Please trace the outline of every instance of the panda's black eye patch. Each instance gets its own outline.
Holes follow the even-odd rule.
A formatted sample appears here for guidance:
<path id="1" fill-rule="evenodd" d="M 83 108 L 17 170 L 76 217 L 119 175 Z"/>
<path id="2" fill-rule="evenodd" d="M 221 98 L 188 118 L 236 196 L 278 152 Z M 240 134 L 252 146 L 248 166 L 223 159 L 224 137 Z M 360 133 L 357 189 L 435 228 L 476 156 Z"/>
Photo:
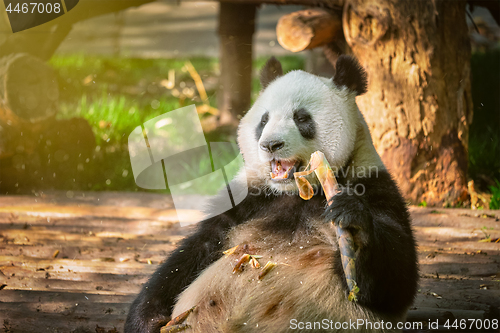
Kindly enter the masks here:
<path id="1" fill-rule="evenodd" d="M 295 121 L 302 123 L 303 123 L 307 122 L 311 120 L 311 117 L 308 115 L 299 115 L 295 117 Z"/>
<path id="2" fill-rule="evenodd" d="M 265 126 L 269 120 L 269 113 L 267 112 L 262 115 L 261 120 L 257 126 L 256 129 L 255 133 L 256 135 L 256 140 L 258 141 L 260 138 L 262 134 L 262 132 Z"/>
<path id="3" fill-rule="evenodd" d="M 305 139 L 310 140 L 314 138 L 316 133 L 316 128 L 315 123 L 310 113 L 305 110 L 304 108 L 300 108 L 294 112 L 293 119 L 295 123 L 298 128 L 300 133 Z"/>
<path id="4" fill-rule="evenodd" d="M 261 119 L 261 124 L 263 125 L 267 124 L 267 123 L 269 119 L 269 113 L 267 112 L 265 113 L 264 113 Z"/>

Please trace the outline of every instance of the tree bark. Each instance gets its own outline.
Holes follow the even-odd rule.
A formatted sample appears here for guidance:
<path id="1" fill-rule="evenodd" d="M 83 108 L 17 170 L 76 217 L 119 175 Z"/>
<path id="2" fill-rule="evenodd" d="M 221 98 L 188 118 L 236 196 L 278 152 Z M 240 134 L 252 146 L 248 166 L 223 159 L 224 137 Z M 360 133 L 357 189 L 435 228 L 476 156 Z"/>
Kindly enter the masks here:
<path id="1" fill-rule="evenodd" d="M 348 0 L 344 6 L 343 27 L 346 39 L 354 54 L 366 69 L 369 77 L 368 93 L 357 98 L 358 104 L 368 123 L 375 146 L 387 167 L 392 173 L 406 198 L 413 203 L 425 202 L 430 205 L 457 205 L 467 199 L 467 164 L 468 130 L 472 117 L 472 102 L 470 82 L 470 43 L 466 24 L 465 1 L 446 1 Z"/>
<path id="2" fill-rule="evenodd" d="M 218 31 L 220 39 L 220 67 L 221 71 L 218 98 L 218 107 L 221 113 L 219 121 L 219 125 L 230 125 L 237 126 L 240 118 L 249 109 L 251 101 L 252 59 L 252 48 L 253 34 L 255 30 L 255 19 L 256 7 L 254 4 L 238 3 L 221 3 L 220 6 Z"/>

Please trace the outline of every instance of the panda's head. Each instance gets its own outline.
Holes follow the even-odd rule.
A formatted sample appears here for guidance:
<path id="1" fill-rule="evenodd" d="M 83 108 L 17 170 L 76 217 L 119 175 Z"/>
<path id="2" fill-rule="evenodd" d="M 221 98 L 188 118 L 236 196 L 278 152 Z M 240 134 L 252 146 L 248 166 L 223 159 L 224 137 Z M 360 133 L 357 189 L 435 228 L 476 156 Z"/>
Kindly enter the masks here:
<path id="1" fill-rule="evenodd" d="M 336 75 L 331 79 L 323 78 L 298 70 L 283 75 L 281 64 L 275 58 L 271 58 L 262 69 L 261 80 L 263 90 L 253 106 L 241 120 L 238 132 L 238 142 L 244 158 L 247 176 L 251 186 L 262 187 L 278 192 L 287 192 L 296 190 L 293 172 L 305 167 L 312 153 L 317 150 L 324 153 L 332 167 L 340 168 L 349 160 L 354 148 L 357 130 L 362 118 L 355 101 L 355 97 L 365 92 L 367 84 L 365 72 L 354 57 L 340 56 L 336 64 Z"/>

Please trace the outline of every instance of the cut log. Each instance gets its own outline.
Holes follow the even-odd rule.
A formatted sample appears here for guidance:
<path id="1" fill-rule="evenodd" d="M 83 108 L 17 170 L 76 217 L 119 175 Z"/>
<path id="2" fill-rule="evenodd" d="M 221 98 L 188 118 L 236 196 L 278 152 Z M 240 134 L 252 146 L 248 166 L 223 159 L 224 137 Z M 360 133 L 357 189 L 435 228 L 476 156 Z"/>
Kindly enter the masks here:
<path id="1" fill-rule="evenodd" d="M 34 123 L 54 116 L 57 111 L 57 103 L 59 94 L 56 76 L 50 67 L 35 57 L 23 53 L 6 56 L 0 59 L 0 120 L 10 125 L 15 126 L 25 122 Z"/>
<path id="2" fill-rule="evenodd" d="M 333 12 L 328 11 L 321 9 L 316 8 L 298 11 L 288 14 L 280 18 L 276 27 L 278 41 L 283 48 L 293 52 L 297 52 L 310 49 L 330 43 L 342 35 L 342 24 L 340 16 Z"/>
<path id="3" fill-rule="evenodd" d="M 7 158 L 12 156 L 18 151 L 29 153 L 35 151 L 40 135 L 49 125 L 53 121 L 58 109 L 58 101 L 59 93 L 56 75 L 50 67 L 36 57 L 23 53 L 18 53 L 0 58 L 0 158 Z"/>

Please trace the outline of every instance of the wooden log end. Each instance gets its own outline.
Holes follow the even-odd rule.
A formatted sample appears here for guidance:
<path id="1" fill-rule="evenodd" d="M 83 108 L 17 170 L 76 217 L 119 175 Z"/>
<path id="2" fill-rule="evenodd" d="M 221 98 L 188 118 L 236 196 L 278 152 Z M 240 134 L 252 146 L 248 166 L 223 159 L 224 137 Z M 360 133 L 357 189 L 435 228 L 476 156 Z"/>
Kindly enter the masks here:
<path id="1" fill-rule="evenodd" d="M 328 44 L 341 35 L 342 27 L 341 17 L 333 12 L 322 9 L 314 8 L 295 12 L 282 16 L 279 21 L 276 28 L 278 41 L 283 48 L 293 52 L 297 52 Z"/>
<path id="2" fill-rule="evenodd" d="M 19 123 L 34 123 L 51 117 L 56 114 L 58 104 L 59 94 L 57 78 L 52 69 L 42 61 L 37 58 L 27 54 L 18 54 L 10 55 L 0 59 L 0 110 L 1 108 L 0 118 L 5 122 L 10 122 L 15 126 Z"/>

